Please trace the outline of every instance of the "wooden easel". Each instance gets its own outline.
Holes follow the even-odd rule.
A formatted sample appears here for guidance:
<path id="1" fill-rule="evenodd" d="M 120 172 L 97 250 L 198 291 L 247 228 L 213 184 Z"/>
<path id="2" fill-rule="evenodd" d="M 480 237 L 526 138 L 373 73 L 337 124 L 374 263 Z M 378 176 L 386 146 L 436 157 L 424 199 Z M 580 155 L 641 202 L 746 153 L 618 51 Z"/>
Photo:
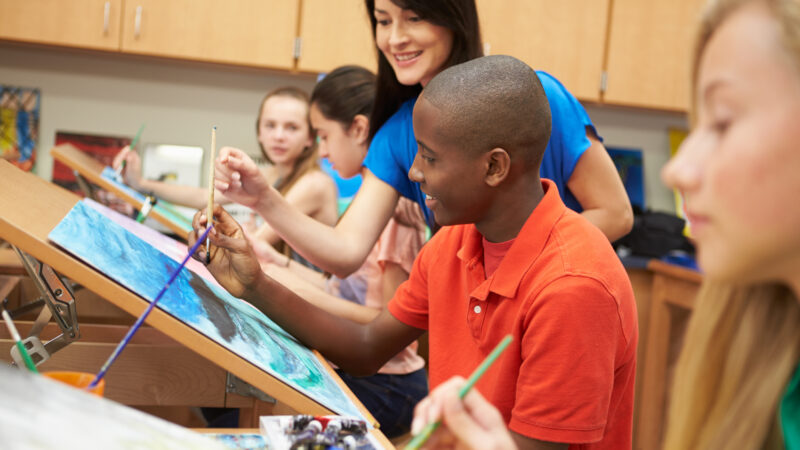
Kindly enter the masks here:
<path id="1" fill-rule="evenodd" d="M 51 154 L 53 158 L 63 163 L 75 172 L 78 179 L 82 178 L 112 193 L 137 209 L 141 210 L 143 203 L 104 178 L 102 176 L 104 165 L 70 144 L 62 144 L 51 149 Z M 148 214 L 153 218 L 179 236 L 184 240 L 188 237 L 189 230 L 159 212 L 160 208 L 156 207 Z"/>
<path id="2" fill-rule="evenodd" d="M 272 413 L 277 409 L 284 414 L 294 412 L 317 415 L 334 414 L 330 410 L 164 312 L 155 308 L 145 322 L 152 327 L 140 330 L 107 376 L 106 397 L 131 405 L 185 405 L 247 408 L 251 414 L 240 422 L 240 426 L 258 427 L 258 416 Z M 47 235 L 80 199 L 74 194 L 18 169 L 6 161 L 0 162 L 0 237 L 61 275 L 73 280 L 133 316 L 139 316 L 149 303 L 48 242 Z M 46 370 L 72 370 L 95 371 L 100 367 L 127 330 L 126 326 L 80 325 L 80 338 L 57 353 L 40 367 Z M 274 398 L 275 403 L 232 393 L 239 380 Z M 336 381 L 368 420 L 375 424 L 375 420 L 318 353 L 314 352 Z M 12 345 L 5 329 L 0 332 L 0 352 L 6 352 Z M 51 324 L 40 334 L 44 338 L 58 333 L 59 329 Z M 22 322 L 18 326 L 24 337 L 33 324 Z M 374 433 L 390 448 L 388 441 L 376 429 Z"/>

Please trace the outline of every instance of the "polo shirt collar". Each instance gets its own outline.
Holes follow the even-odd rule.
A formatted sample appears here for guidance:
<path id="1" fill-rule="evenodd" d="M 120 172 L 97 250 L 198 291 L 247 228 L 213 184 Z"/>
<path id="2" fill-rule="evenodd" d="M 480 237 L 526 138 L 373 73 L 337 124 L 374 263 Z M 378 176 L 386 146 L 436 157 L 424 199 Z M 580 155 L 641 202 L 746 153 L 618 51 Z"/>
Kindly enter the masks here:
<path id="1" fill-rule="evenodd" d="M 490 291 L 508 298 L 516 296 L 519 285 L 525 274 L 541 253 L 557 221 L 566 212 L 566 207 L 560 197 L 555 183 L 547 179 L 541 179 L 544 192 L 544 196 L 526 221 L 515 240 L 493 275 L 474 289 L 470 296 L 485 301 Z M 465 228 L 463 244 L 456 254 L 470 270 L 477 266 L 483 267 L 483 255 L 482 236 L 473 224 Z"/>

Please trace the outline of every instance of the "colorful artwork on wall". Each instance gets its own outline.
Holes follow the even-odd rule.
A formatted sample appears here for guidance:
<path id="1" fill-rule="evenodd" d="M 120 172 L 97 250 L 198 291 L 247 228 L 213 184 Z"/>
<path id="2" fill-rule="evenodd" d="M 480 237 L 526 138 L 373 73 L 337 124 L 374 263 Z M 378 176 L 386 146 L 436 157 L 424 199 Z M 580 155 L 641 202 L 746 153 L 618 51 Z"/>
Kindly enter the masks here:
<path id="1" fill-rule="evenodd" d="M 157 307 L 300 392 L 336 413 L 361 417 L 359 410 L 316 356 L 266 316 L 248 303 L 234 297 L 217 285 L 210 283 L 187 268 L 183 268 L 179 275 L 163 296 Z M 115 281 L 149 301 L 153 301 L 179 263 L 165 255 L 132 232 L 115 223 L 82 202 L 78 203 L 49 235 L 50 240 Z"/>
<path id="2" fill-rule="evenodd" d="M 642 210 L 646 209 L 645 198 L 644 165 L 642 151 L 637 149 L 615 148 L 609 147 L 607 150 L 613 161 L 621 178 L 632 205 L 637 206 Z"/>
<path id="3" fill-rule="evenodd" d="M 23 170 L 30 171 L 35 163 L 35 156 L 39 134 L 38 130 L 40 118 L 40 91 L 36 89 L 0 85 L 0 157 L 9 161 Z"/>

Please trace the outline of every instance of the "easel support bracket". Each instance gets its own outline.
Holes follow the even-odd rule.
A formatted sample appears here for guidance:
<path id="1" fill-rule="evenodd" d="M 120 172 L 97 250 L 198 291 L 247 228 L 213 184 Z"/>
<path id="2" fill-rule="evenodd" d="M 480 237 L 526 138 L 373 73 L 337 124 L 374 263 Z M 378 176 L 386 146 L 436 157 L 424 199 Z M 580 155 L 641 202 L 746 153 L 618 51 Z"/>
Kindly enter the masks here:
<path id="1" fill-rule="evenodd" d="M 227 371 L 226 384 L 226 393 L 233 393 L 241 396 L 252 397 L 264 402 L 273 404 L 277 403 L 276 399 L 266 394 Z"/>
<path id="2" fill-rule="evenodd" d="M 13 246 L 22 263 L 41 295 L 36 304 L 43 303 L 48 307 L 42 308 L 31 329 L 28 337 L 22 341 L 36 365 L 48 360 L 52 354 L 74 341 L 80 338 L 80 334 L 74 297 L 72 290 L 66 282 L 49 266 L 42 263 L 30 255 Z M 43 344 L 39 335 L 49 321 L 51 316 L 62 331 L 60 335 Z M 25 363 L 16 347 L 12 347 L 11 355 L 17 366 Z"/>

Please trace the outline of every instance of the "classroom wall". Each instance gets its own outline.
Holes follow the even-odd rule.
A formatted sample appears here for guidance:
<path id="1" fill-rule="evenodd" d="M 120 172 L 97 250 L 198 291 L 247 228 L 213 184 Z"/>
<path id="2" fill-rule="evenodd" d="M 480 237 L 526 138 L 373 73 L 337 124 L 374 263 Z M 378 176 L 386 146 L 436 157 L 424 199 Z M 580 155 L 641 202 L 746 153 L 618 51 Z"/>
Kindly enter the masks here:
<path id="1" fill-rule="evenodd" d="M 38 175 L 50 180 L 53 164 L 48 152 L 53 145 L 56 131 L 63 131 L 132 137 L 143 122 L 147 125 L 140 142 L 200 146 L 207 149 L 210 144 L 210 127 L 218 126 L 218 146 L 230 145 L 258 155 L 255 133 L 255 121 L 261 99 L 266 92 L 278 86 L 292 84 L 310 91 L 314 82 L 314 76 L 241 68 L 67 49 L 57 49 L 0 42 L 0 84 L 39 88 L 41 92 L 41 108 L 40 137 L 35 170 Z M 674 211 L 673 194 L 661 184 L 658 172 L 669 156 L 667 127 L 687 127 L 684 115 L 587 105 L 587 110 L 608 146 L 640 148 L 644 153 L 647 206 L 659 210 Z"/>

